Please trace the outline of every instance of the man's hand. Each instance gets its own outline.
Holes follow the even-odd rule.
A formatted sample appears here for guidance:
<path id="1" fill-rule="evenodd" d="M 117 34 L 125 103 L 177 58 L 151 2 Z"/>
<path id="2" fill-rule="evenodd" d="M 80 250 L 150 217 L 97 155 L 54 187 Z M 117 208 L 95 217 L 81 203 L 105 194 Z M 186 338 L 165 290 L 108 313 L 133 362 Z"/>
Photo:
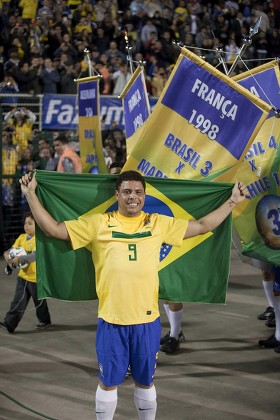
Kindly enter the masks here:
<path id="1" fill-rule="evenodd" d="M 240 181 L 236 181 L 234 186 L 232 190 L 232 194 L 230 198 L 231 202 L 237 205 L 238 204 L 242 202 L 245 198 L 246 194 L 248 194 L 248 191 L 246 186 Z"/>
<path id="2" fill-rule="evenodd" d="M 30 172 L 26 174 L 22 176 L 22 177 L 19 181 L 21 185 L 21 189 L 22 193 L 26 196 L 29 192 L 34 192 L 35 194 L 35 188 L 36 190 L 37 183 L 35 175 L 35 172 Z"/>

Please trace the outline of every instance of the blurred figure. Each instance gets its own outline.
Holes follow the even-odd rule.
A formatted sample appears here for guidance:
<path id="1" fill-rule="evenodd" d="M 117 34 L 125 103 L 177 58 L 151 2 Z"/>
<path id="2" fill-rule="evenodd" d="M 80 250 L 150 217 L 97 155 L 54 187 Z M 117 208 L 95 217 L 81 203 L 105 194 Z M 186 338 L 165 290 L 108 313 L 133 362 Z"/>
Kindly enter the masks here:
<path id="1" fill-rule="evenodd" d="M 69 144 L 68 140 L 65 135 L 60 134 L 54 141 L 54 150 L 58 156 L 58 160 L 57 171 L 59 172 L 82 173 L 81 161 L 79 156 L 73 149 Z"/>
<path id="2" fill-rule="evenodd" d="M 43 69 L 40 69 L 39 74 L 40 79 L 42 84 L 42 93 L 57 93 L 58 91 L 58 85 L 60 81 L 60 77 L 58 71 L 54 68 L 54 64 L 51 58 L 45 58 L 44 62 L 44 66 Z"/>
<path id="3" fill-rule="evenodd" d="M 117 175 L 118 174 L 121 172 L 123 166 L 124 165 L 119 162 L 113 162 L 110 166 L 109 170 L 109 174 Z"/>
<path id="4" fill-rule="evenodd" d="M 18 152 L 21 153 L 28 147 L 28 143 L 31 133 L 33 125 L 36 120 L 36 115 L 31 111 L 26 108 L 22 107 L 23 108 L 15 108 L 9 112 L 5 115 L 4 120 L 8 125 L 13 134 L 13 144 L 15 145 Z"/>

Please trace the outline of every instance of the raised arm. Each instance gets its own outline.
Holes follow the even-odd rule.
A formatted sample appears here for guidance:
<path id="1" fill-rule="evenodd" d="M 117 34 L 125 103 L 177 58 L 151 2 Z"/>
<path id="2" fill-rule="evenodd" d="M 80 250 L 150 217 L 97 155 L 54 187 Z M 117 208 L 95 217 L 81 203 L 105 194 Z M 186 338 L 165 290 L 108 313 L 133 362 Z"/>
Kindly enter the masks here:
<path id="1" fill-rule="evenodd" d="M 224 203 L 219 207 L 213 211 L 209 213 L 200 219 L 194 221 L 190 221 L 184 237 L 185 239 L 202 234 L 206 233 L 214 229 L 222 223 L 225 219 L 231 212 L 233 208 L 244 200 L 247 193 L 247 189 L 242 182 L 236 181 L 232 191 L 231 197 Z"/>
<path id="2" fill-rule="evenodd" d="M 41 229 L 47 236 L 52 237 L 59 239 L 66 240 L 70 240 L 66 227 L 64 222 L 57 222 L 44 208 L 41 204 L 35 192 L 37 184 L 35 174 L 28 173 L 23 176 L 20 180 L 22 193 L 24 194 L 28 202 L 31 211 L 36 222 Z"/>

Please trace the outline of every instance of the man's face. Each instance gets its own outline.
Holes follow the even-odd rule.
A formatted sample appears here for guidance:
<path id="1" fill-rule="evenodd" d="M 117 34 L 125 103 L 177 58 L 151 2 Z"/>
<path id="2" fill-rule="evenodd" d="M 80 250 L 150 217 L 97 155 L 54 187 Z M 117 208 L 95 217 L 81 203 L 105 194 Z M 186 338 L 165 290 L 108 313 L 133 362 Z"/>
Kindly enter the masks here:
<path id="1" fill-rule="evenodd" d="M 141 212 L 144 205 L 145 199 L 145 192 L 142 183 L 139 181 L 123 181 L 118 191 L 115 192 L 115 196 L 118 202 L 118 210 L 121 215 L 128 217 L 135 217 L 139 216 Z"/>
<path id="2" fill-rule="evenodd" d="M 53 144 L 54 150 L 58 155 L 62 154 L 63 150 L 63 146 L 64 146 L 62 142 L 58 140 L 55 140 Z"/>

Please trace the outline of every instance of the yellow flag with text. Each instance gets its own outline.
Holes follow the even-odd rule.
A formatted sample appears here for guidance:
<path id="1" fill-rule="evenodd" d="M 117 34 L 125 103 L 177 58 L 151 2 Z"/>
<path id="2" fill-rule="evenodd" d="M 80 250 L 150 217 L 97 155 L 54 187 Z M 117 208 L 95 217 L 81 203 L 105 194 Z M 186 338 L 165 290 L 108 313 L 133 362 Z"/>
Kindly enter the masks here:
<path id="1" fill-rule="evenodd" d="M 268 115 L 270 108 L 268 104 L 198 57 L 186 49 L 182 49 L 181 53 L 162 93 L 123 169 L 136 169 L 146 176 L 185 179 L 204 179 L 208 181 L 227 181 L 232 178 L 237 168 L 238 163 L 242 160 Z"/>
<path id="2" fill-rule="evenodd" d="M 268 103 L 275 110 L 270 112 L 265 122 L 258 133 L 254 142 L 248 151 L 236 174 L 235 178 L 240 179 L 246 183 L 249 193 L 246 200 L 233 212 L 235 229 L 241 241 L 242 252 L 245 256 L 270 263 L 280 265 L 280 177 L 279 173 L 280 157 L 279 143 L 280 139 L 280 120 L 279 116 L 280 102 L 279 92 L 280 88 L 280 76 L 278 62 L 272 61 L 263 65 L 234 77 L 234 80 Z"/>

